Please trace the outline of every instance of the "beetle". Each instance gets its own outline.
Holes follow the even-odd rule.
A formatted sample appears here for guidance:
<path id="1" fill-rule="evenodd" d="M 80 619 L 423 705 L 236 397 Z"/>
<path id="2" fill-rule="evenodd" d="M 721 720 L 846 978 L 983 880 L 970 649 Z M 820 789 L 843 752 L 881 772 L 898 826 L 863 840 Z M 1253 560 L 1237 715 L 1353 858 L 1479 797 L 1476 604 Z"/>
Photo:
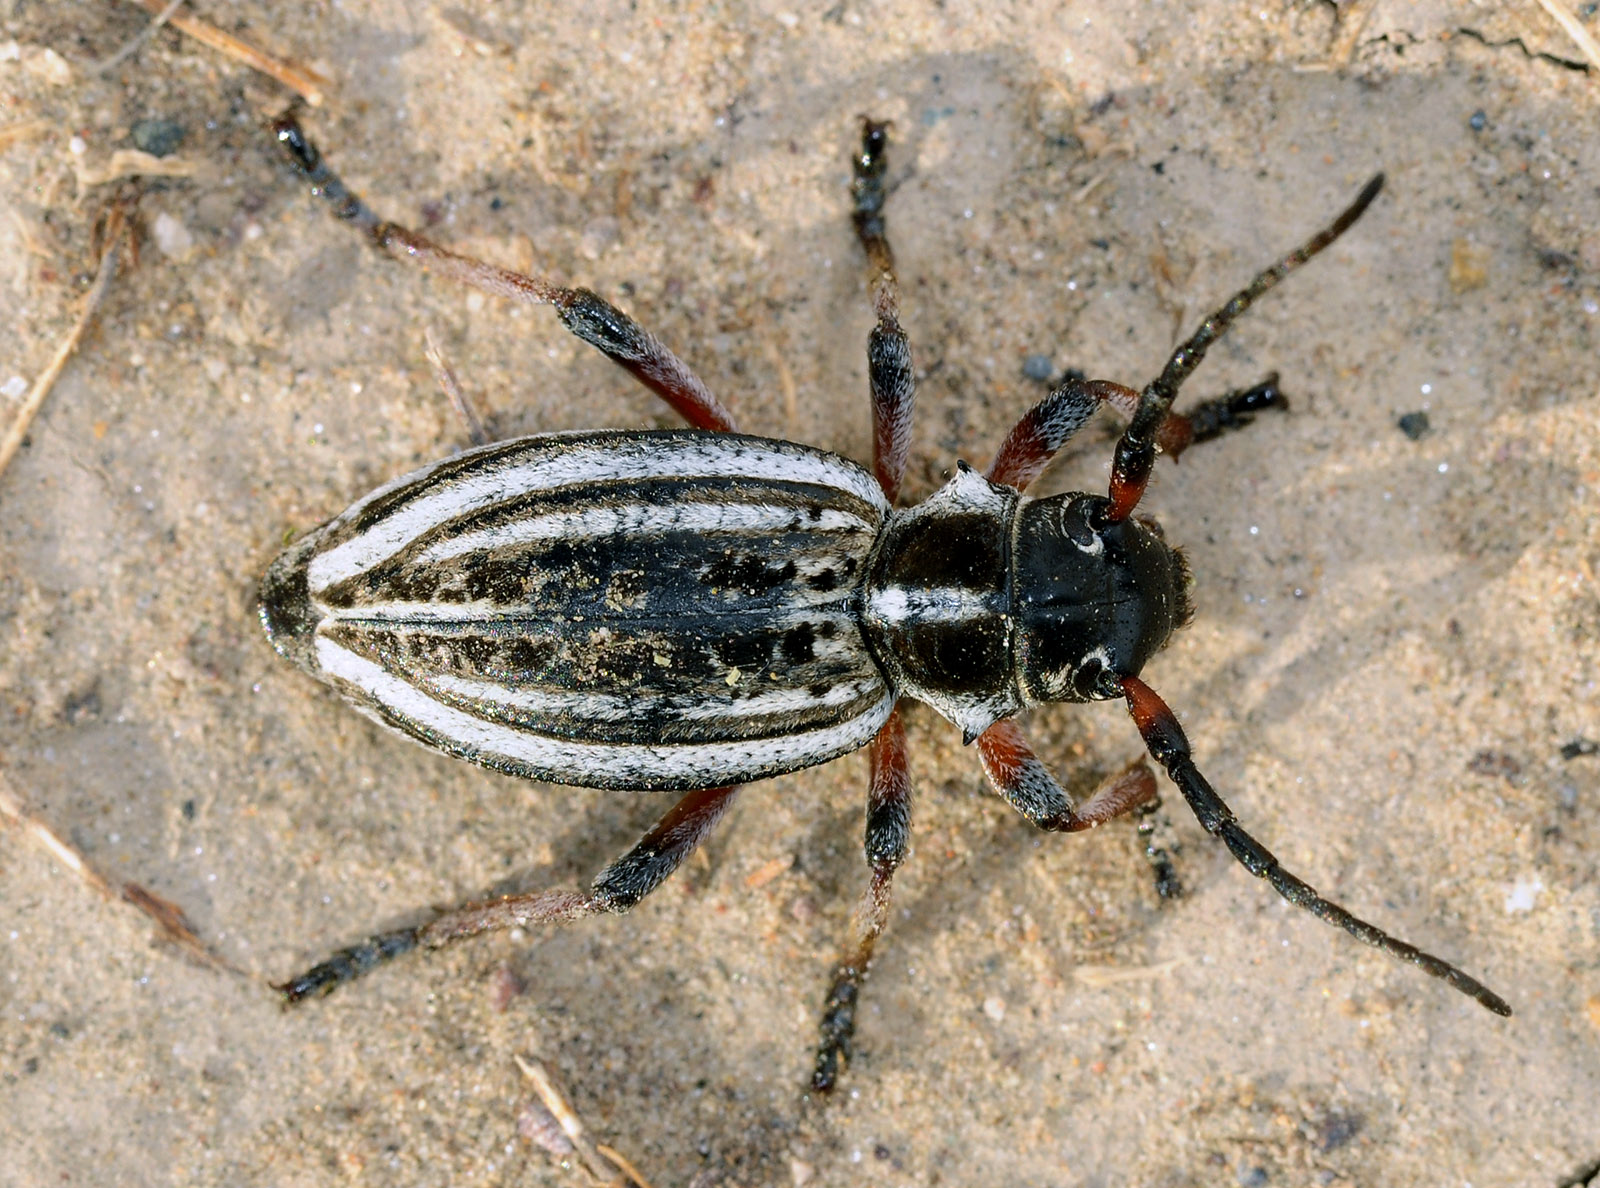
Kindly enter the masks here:
<path id="1" fill-rule="evenodd" d="M 263 578 L 259 614 L 274 648 L 372 718 L 434 749 L 516 776 L 586 787 L 683 793 L 656 825 L 582 891 L 546 890 L 470 905 L 344 949 L 278 988 L 289 1002 L 327 991 L 400 954 L 489 930 L 627 911 L 667 879 L 724 814 L 740 785 L 870 749 L 865 846 L 871 881 L 825 1000 L 812 1087 L 831 1090 L 850 1055 L 857 999 L 888 911 L 892 878 L 908 849 L 912 791 L 899 700 L 921 700 L 961 729 L 996 793 L 1041 830 L 1089 829 L 1155 799 L 1155 776 L 1140 759 L 1077 805 L 1033 751 L 1015 717 L 1041 703 L 1123 700 L 1145 745 L 1207 830 L 1289 902 L 1451 985 L 1493 1012 L 1510 1015 L 1506 1001 L 1468 974 L 1356 917 L 1289 872 L 1244 829 L 1198 768 L 1178 719 L 1140 674 L 1191 613 L 1187 564 L 1151 519 L 1135 515 L 1159 450 L 1171 455 L 1286 403 L 1275 377 L 1177 413 L 1170 405 L 1207 350 L 1253 302 L 1351 228 L 1382 190 L 1380 173 L 1331 224 L 1256 276 L 1183 342 L 1144 390 L 1068 376 L 1018 421 L 983 474 L 960 461 L 947 484 L 916 507 L 895 507 L 908 457 L 915 377 L 884 215 L 888 123 L 865 118 L 852 181 L 853 221 L 868 262 L 875 321 L 868 343 L 874 470 L 809 446 L 736 434 L 731 415 L 676 355 L 603 297 L 456 254 L 374 213 L 339 180 L 290 116 L 275 134 L 311 187 L 380 250 L 493 294 L 553 306 L 564 327 L 623 367 L 685 418 L 689 430 L 561 432 L 479 445 L 383 486 L 282 552 Z M 1116 445 L 1108 491 L 1029 498 L 1025 489 L 1101 404 L 1130 418 Z"/>

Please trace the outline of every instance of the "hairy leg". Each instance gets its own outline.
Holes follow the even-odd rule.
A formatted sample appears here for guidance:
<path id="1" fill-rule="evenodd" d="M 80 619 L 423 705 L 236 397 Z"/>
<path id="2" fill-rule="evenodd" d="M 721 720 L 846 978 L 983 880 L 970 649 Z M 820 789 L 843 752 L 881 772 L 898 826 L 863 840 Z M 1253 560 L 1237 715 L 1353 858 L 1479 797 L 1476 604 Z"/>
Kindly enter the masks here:
<path id="1" fill-rule="evenodd" d="M 310 181 L 314 193 L 329 202 L 336 217 L 354 224 L 377 249 L 395 257 L 413 260 L 433 272 L 496 296 L 554 307 L 561 322 L 570 332 L 600 351 L 671 406 L 693 427 L 724 432 L 735 428 L 731 415 L 686 364 L 624 312 L 589 290 L 566 288 L 543 278 L 529 276 L 447 250 L 412 229 L 379 218 L 327 165 L 291 115 L 276 121 L 273 132 L 300 172 Z"/>
<path id="2" fill-rule="evenodd" d="M 663 883 L 721 819 L 739 788 L 735 786 L 694 791 L 680 799 L 634 847 L 600 872 L 587 892 L 563 889 L 546 890 L 462 905 L 423 925 L 380 934 L 338 952 L 297 977 L 275 987 L 289 1003 L 327 993 L 416 948 L 431 949 L 491 930 L 569 922 L 603 913 L 624 913 Z"/>

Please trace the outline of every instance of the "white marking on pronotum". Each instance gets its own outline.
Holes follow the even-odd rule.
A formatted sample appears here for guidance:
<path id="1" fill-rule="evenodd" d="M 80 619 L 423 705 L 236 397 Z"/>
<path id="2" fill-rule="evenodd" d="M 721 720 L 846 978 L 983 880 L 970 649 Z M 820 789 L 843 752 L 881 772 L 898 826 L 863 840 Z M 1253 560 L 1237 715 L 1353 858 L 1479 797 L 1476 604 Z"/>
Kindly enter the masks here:
<path id="1" fill-rule="evenodd" d="M 748 477 L 758 480 L 815 484 L 846 492 L 886 515 L 890 508 L 872 476 L 855 464 L 820 451 L 775 448 L 780 444 L 739 438 L 652 435 L 579 444 L 563 442 L 559 436 L 541 439 L 520 460 L 514 452 L 478 473 L 469 472 L 400 505 L 362 532 L 311 559 L 306 575 L 313 593 L 354 576 L 384 561 L 417 537 L 440 524 L 531 492 L 597 482 L 663 478 L 691 479 Z M 375 496 L 368 496 L 327 526 L 334 533 L 357 517 Z M 425 477 L 435 468 L 429 467 L 383 488 L 383 493 Z M 450 460 L 456 466 L 475 453 L 505 452 L 503 442 Z"/>
<path id="2" fill-rule="evenodd" d="M 937 587 L 919 591 L 896 586 L 887 586 L 872 591 L 869 597 L 869 611 L 883 622 L 898 623 L 910 620 L 956 622 L 988 617 L 1002 613 L 993 596 L 980 593 L 961 587 Z"/>
<path id="3" fill-rule="evenodd" d="M 604 721 L 621 720 L 638 713 L 643 697 L 588 692 L 544 689 L 514 689 L 491 682 L 440 675 L 427 681 L 435 690 L 475 701 L 544 714 L 569 714 L 577 718 Z M 718 722 L 800 712 L 819 707 L 830 708 L 847 705 L 865 695 L 882 692 L 884 685 L 879 679 L 844 682 L 831 686 L 819 697 L 803 689 L 779 689 L 726 701 L 702 699 L 674 710 L 674 715 L 686 721 Z"/>
<path id="4" fill-rule="evenodd" d="M 599 506 L 533 516 L 468 532 L 435 542 L 417 556 L 416 564 L 427 564 L 481 550 L 504 549 L 548 539 L 581 540 L 620 535 L 656 535 L 674 530 L 699 533 L 778 533 L 797 523 L 809 532 L 875 529 L 877 525 L 862 516 L 826 508 L 814 519 L 806 509 L 773 504 L 713 503 L 696 501 L 665 505 L 641 503 Z"/>
<path id="5" fill-rule="evenodd" d="M 671 745 L 604 744 L 555 739 L 480 718 L 444 704 L 376 664 L 342 648 L 327 638 L 317 639 L 317 656 L 324 673 L 355 685 L 382 706 L 484 760 L 498 757 L 533 768 L 559 782 L 651 782 L 706 781 L 706 786 L 747 778 L 746 773 L 794 770 L 858 748 L 871 739 L 889 716 L 895 699 L 886 691 L 871 708 L 843 722 L 810 731 L 757 740 Z"/>

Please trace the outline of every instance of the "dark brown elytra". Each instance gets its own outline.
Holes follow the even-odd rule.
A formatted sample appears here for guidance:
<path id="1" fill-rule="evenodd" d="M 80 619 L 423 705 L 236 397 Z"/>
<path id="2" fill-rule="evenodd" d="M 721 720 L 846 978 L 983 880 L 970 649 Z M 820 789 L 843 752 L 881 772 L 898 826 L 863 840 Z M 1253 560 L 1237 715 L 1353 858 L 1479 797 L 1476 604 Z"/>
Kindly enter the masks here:
<path id="1" fill-rule="evenodd" d="M 1026 489 L 1095 409 L 1108 404 L 1130 419 L 1116 446 L 1107 494 L 1070 496 L 1052 529 L 1084 550 L 1122 550 L 1128 574 L 1160 574 L 1117 595 L 1136 627 L 1102 626 L 1103 654 L 1128 659 L 1070 667 L 1071 683 L 1025 700 L 1123 700 L 1144 742 L 1209 833 L 1219 837 L 1248 872 L 1268 881 L 1285 900 L 1448 983 L 1498 1015 L 1510 1015 L 1509 1004 L 1468 974 L 1350 914 L 1289 872 L 1244 829 L 1197 768 L 1176 716 L 1138 674 L 1146 658 L 1188 614 L 1182 565 L 1174 552 L 1156 544 L 1133 517 L 1147 486 L 1158 449 L 1175 457 L 1192 444 L 1248 423 L 1255 412 L 1286 406 L 1274 374 L 1260 384 L 1201 403 L 1186 415 L 1170 409 L 1179 390 L 1212 345 L 1254 301 L 1338 238 L 1360 218 L 1382 189 L 1380 173 L 1328 227 L 1257 275 L 1175 350 L 1157 378 L 1140 391 L 1110 382 L 1068 377 L 1015 424 L 986 471 L 987 483 L 1016 495 Z M 685 363 L 625 314 L 589 290 L 568 288 L 450 252 L 408 228 L 380 219 L 331 172 L 291 118 L 274 127 L 289 156 L 339 217 L 354 224 L 380 250 L 494 295 L 554 306 L 564 326 L 636 377 L 699 431 L 732 431 L 733 418 Z M 630 908 L 667 879 L 724 815 L 738 787 L 698 789 L 682 797 L 636 845 L 600 873 L 588 890 L 545 890 L 462 906 L 419 926 L 385 933 L 344 949 L 278 988 L 291 1003 L 327 991 L 413 948 L 432 948 L 488 930 L 556 923 Z M 850 1055 L 859 993 L 888 913 L 892 878 L 908 850 L 912 793 L 904 726 L 896 708 L 869 745 L 870 775 L 864 847 L 871 878 L 826 998 L 811 1086 L 830 1091 Z M 868 343 L 875 477 L 890 505 L 897 501 L 908 462 L 915 377 L 908 338 L 899 324 L 899 287 L 884 218 L 887 123 L 864 118 L 851 193 L 855 227 L 869 264 L 874 324 Z M 1008 716 L 970 731 L 995 792 L 1041 829 L 1081 831 L 1154 802 L 1156 780 L 1141 759 L 1076 805 L 1035 755 L 1021 727 Z M 749 561 L 729 564 L 725 584 L 752 588 L 794 576 Z M 1041 568 L 1049 555 L 1018 546 L 1012 566 Z M 1176 890 L 1176 879 L 1163 854 L 1152 853 L 1164 891 Z M 884 538 L 917 530 L 909 511 L 887 525 Z M 1021 659 L 1007 678 L 1021 686 L 1032 678 Z M 926 664 L 962 656 L 960 638 Z M 783 644 L 800 656 L 813 642 L 796 636 Z M 887 673 L 911 659 L 879 658 Z M 1015 569 L 1003 574 L 1003 587 L 1011 590 Z"/>

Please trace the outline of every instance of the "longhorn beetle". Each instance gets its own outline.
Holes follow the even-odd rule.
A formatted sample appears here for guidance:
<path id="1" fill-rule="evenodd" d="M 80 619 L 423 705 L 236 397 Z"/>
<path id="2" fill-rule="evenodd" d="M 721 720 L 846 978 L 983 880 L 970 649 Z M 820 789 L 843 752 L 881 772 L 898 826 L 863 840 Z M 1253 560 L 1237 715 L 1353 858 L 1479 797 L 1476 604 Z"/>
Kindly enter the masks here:
<path id="1" fill-rule="evenodd" d="M 1289 902 L 1440 979 L 1502 1016 L 1510 1006 L 1476 979 L 1325 900 L 1246 832 L 1197 767 L 1175 715 L 1139 674 L 1191 612 L 1186 563 L 1150 520 L 1134 516 L 1159 449 L 1171 455 L 1284 402 L 1275 378 L 1176 413 L 1169 406 L 1209 348 L 1252 303 L 1349 229 L 1380 193 L 1380 173 L 1327 228 L 1262 272 L 1199 326 L 1143 390 L 1068 377 L 1016 423 L 983 474 L 958 461 L 953 479 L 917 507 L 895 507 L 909 453 L 914 374 L 884 217 L 887 124 L 866 118 L 852 186 L 853 221 L 868 261 L 875 320 L 868 346 L 875 470 L 804 445 L 737 435 L 730 414 L 679 357 L 601 296 L 463 257 L 373 213 L 326 165 L 291 117 L 274 126 L 278 138 L 317 193 L 380 250 L 495 295 L 553 306 L 564 326 L 636 377 L 691 424 L 691 430 L 559 432 L 478 446 L 385 485 L 285 550 L 261 583 L 261 620 L 275 648 L 376 720 L 437 750 L 521 777 L 596 788 L 685 793 L 656 825 L 582 891 L 546 890 L 469 905 L 344 949 L 278 988 L 290 1003 L 333 988 L 400 954 L 486 931 L 626 911 L 661 884 L 719 821 L 741 784 L 815 765 L 867 745 L 871 770 L 864 839 L 871 881 L 826 999 L 812 1087 L 830 1090 L 850 1052 L 858 994 L 887 915 L 892 877 L 907 851 L 912 793 L 899 699 L 920 699 L 963 730 L 996 793 L 1038 828 L 1066 832 L 1088 829 L 1155 799 L 1155 776 L 1140 760 L 1077 805 L 1033 752 L 1015 716 L 1038 703 L 1123 699 L 1145 744 L 1208 831 Z M 1022 493 L 1102 403 L 1131 418 L 1116 446 L 1108 493 L 1028 498 Z"/>

